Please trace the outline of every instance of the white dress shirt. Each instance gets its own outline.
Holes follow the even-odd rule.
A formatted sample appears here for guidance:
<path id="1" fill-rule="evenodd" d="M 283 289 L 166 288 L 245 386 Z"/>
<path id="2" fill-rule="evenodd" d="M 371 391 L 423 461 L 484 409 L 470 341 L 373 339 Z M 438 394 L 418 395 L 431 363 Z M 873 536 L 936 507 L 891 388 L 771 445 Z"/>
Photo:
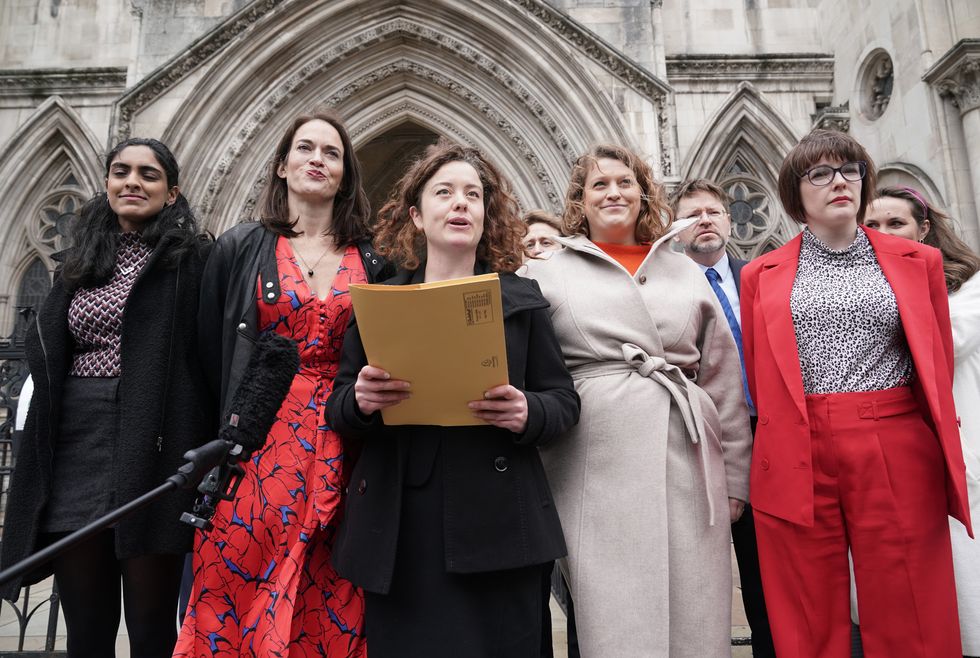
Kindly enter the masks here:
<path id="1" fill-rule="evenodd" d="M 721 257 L 715 264 L 711 266 L 718 274 L 720 278 L 719 283 L 728 300 L 741 329 L 740 301 L 738 291 L 731 268 L 728 253 L 723 251 Z M 697 263 L 703 273 L 710 267 Z"/>

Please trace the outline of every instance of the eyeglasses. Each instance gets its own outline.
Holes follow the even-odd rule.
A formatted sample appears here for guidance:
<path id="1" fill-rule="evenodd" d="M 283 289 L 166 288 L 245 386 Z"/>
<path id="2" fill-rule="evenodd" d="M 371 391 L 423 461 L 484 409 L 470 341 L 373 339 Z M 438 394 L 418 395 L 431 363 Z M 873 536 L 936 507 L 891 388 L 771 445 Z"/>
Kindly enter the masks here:
<path id="1" fill-rule="evenodd" d="M 714 209 L 704 209 L 706 210 L 701 210 L 686 216 L 676 218 L 680 221 L 692 220 L 693 221 L 699 220 L 701 217 L 706 216 L 711 221 L 717 221 L 727 214 L 726 212 Z"/>
<path id="2" fill-rule="evenodd" d="M 820 187 L 825 186 L 831 183 L 839 172 L 845 181 L 856 182 L 861 180 L 866 176 L 867 166 L 864 161 L 845 162 L 839 167 L 832 167 L 828 165 L 818 165 L 804 172 L 803 176 L 807 178 L 812 185 Z"/>

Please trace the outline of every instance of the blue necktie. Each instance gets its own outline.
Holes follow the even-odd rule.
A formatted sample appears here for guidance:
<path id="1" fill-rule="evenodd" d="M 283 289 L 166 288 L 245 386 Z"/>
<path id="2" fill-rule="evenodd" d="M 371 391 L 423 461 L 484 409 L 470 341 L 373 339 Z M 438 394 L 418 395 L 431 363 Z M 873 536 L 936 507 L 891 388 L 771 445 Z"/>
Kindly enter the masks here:
<path id="1" fill-rule="evenodd" d="M 729 301 L 720 284 L 720 276 L 714 268 L 708 268 L 705 273 L 711 287 L 718 299 L 720 303 L 733 336 L 737 345 L 741 367 L 743 387 L 747 404 L 754 413 L 754 406 L 749 391 L 746 377 L 742 341 L 742 336 L 739 323 Z"/>

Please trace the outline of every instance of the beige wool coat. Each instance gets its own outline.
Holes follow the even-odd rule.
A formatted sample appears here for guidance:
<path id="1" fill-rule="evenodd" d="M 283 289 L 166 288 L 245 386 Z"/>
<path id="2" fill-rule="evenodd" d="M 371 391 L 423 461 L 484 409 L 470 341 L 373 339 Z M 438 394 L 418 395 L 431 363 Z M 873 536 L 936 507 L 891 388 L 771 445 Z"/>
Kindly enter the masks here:
<path id="1" fill-rule="evenodd" d="M 582 235 L 562 240 L 567 247 L 547 260 L 531 261 L 523 273 L 537 280 L 550 305 L 551 318 L 582 404 L 579 425 L 541 450 L 570 553 L 562 564 L 573 595 L 579 643 L 585 658 L 628 657 L 712 658 L 730 655 L 732 573 L 728 497 L 747 501 L 751 440 L 737 349 L 722 310 L 704 275 L 688 257 L 670 250 L 670 235 L 656 242 L 634 276 Z"/>

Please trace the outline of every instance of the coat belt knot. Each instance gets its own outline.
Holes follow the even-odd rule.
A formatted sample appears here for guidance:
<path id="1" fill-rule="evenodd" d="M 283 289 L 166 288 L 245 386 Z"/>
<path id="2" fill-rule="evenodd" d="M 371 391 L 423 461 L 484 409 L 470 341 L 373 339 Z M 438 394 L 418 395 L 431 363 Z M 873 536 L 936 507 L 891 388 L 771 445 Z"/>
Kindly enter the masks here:
<path id="1" fill-rule="evenodd" d="M 709 467 L 708 443 L 706 439 L 702 409 L 698 395 L 691 390 L 692 383 L 676 365 L 668 364 L 664 358 L 651 355 L 635 344 L 623 343 L 622 350 L 624 361 L 640 375 L 657 381 L 668 391 L 682 416 L 688 436 L 693 443 L 700 444 L 700 459 L 706 487 L 710 488 L 707 496 L 708 500 L 710 524 L 714 526 L 715 518 L 714 504 L 710 494 L 711 473 Z"/>

